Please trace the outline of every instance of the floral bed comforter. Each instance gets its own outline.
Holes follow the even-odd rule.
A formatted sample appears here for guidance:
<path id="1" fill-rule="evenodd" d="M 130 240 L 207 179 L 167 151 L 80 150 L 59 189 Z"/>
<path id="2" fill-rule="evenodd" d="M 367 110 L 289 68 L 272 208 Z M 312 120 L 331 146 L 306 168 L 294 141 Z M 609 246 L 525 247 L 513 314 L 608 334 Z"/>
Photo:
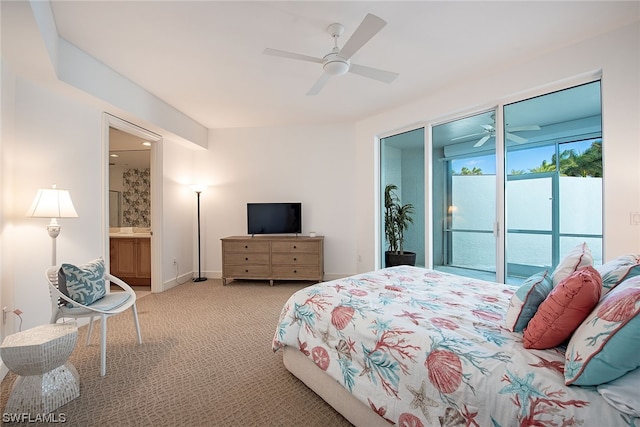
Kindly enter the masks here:
<path id="1" fill-rule="evenodd" d="M 515 287 L 482 281 L 416 267 L 400 266 L 322 283 L 305 288 L 292 295 L 283 308 L 273 341 L 274 352 L 287 345 L 299 349 L 354 396 L 391 423 L 406 426 L 489 426 L 496 427 L 519 426 L 640 426 L 640 420 L 620 413 L 601 398 L 596 389 L 564 385 L 563 369 L 564 359 L 563 349 L 529 350 L 523 348 L 521 333 L 510 332 L 503 327 L 505 313 Z"/>

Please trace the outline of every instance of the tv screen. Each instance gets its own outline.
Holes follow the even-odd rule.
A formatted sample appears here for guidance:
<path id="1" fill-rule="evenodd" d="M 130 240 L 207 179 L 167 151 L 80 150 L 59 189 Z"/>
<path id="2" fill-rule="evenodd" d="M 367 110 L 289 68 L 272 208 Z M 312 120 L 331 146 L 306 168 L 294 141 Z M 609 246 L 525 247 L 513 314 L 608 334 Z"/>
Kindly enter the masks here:
<path id="1" fill-rule="evenodd" d="M 302 233 L 301 220 L 301 203 L 247 203 L 247 214 L 248 234 L 294 234 Z"/>

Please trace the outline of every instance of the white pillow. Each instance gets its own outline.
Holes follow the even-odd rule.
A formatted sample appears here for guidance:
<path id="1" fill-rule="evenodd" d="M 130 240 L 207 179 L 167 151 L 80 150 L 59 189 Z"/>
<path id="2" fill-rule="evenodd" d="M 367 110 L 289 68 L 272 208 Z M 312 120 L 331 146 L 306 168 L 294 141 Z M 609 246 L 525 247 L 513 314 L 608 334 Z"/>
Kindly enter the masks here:
<path id="1" fill-rule="evenodd" d="M 563 280 L 568 277 L 576 271 L 587 266 L 592 266 L 593 262 L 592 254 L 586 242 L 583 242 L 575 247 L 565 255 L 553 272 L 551 276 L 554 287 Z"/>
<path id="2" fill-rule="evenodd" d="M 611 382 L 603 384 L 597 386 L 597 390 L 605 401 L 620 411 L 635 417 L 640 417 L 640 393 L 637 392 L 640 390 L 640 367 Z"/>

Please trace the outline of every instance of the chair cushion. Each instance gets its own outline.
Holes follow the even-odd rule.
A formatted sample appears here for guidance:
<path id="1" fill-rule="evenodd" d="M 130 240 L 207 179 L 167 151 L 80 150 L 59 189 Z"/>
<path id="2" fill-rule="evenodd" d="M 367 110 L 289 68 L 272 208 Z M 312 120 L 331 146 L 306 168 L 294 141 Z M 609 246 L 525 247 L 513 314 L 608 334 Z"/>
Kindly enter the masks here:
<path id="1" fill-rule="evenodd" d="M 537 273 L 525 280 L 512 297 L 510 301 L 506 316 L 506 327 L 511 331 L 518 332 L 522 332 L 533 317 L 538 309 L 539 305 L 544 301 L 553 288 L 550 275 L 547 270 Z"/>
<path id="2" fill-rule="evenodd" d="M 129 301 L 131 297 L 129 293 L 123 292 L 112 292 L 107 294 L 102 298 L 90 305 L 94 309 L 106 311 L 114 310 L 120 307 Z M 93 311 L 80 307 L 70 307 L 66 306 L 59 309 L 65 315 L 97 315 L 97 313 Z"/>
<path id="3" fill-rule="evenodd" d="M 548 349 L 559 345 L 566 341 L 590 313 L 599 301 L 602 287 L 600 275 L 594 268 L 589 266 L 578 270 L 558 284 L 541 304 L 524 331 L 523 343 L 525 348 L 542 349 Z"/>
<path id="4" fill-rule="evenodd" d="M 64 279 L 64 287 L 66 291 L 65 295 L 77 302 L 84 305 L 91 305 L 96 301 L 104 297 L 106 293 L 105 272 L 104 261 L 101 257 L 95 260 L 80 266 L 76 266 L 71 264 L 62 264 L 60 270 Z M 59 282 L 58 286 L 61 292 L 64 292 Z"/>

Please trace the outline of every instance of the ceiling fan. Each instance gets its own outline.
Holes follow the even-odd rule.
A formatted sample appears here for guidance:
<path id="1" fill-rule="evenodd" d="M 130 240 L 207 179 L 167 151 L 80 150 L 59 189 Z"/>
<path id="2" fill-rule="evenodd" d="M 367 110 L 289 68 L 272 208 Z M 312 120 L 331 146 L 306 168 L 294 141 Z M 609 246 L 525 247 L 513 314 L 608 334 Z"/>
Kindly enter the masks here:
<path id="1" fill-rule="evenodd" d="M 337 23 L 330 24 L 327 30 L 334 39 L 334 46 L 332 50 L 321 58 L 268 48 L 264 49 L 264 54 L 305 61 L 319 63 L 323 65 L 323 73 L 306 95 L 317 95 L 332 76 L 338 76 L 349 72 L 386 83 L 393 82 L 399 74 L 370 67 L 351 63 L 349 59 L 387 24 L 384 20 L 372 14 L 367 14 L 356 30 L 342 48 L 338 48 L 338 39 L 344 31 L 344 25 Z"/>
<path id="2" fill-rule="evenodd" d="M 527 139 L 518 135 L 513 134 L 512 132 L 525 131 L 536 131 L 542 128 L 538 125 L 516 126 L 510 128 L 507 124 L 506 131 L 506 139 L 519 144 L 526 143 Z M 475 136 L 484 135 L 472 146 L 475 148 L 481 147 L 486 141 L 495 136 L 495 129 L 493 125 L 481 125 L 483 132 L 453 138 L 452 141 L 463 139 Z"/>

